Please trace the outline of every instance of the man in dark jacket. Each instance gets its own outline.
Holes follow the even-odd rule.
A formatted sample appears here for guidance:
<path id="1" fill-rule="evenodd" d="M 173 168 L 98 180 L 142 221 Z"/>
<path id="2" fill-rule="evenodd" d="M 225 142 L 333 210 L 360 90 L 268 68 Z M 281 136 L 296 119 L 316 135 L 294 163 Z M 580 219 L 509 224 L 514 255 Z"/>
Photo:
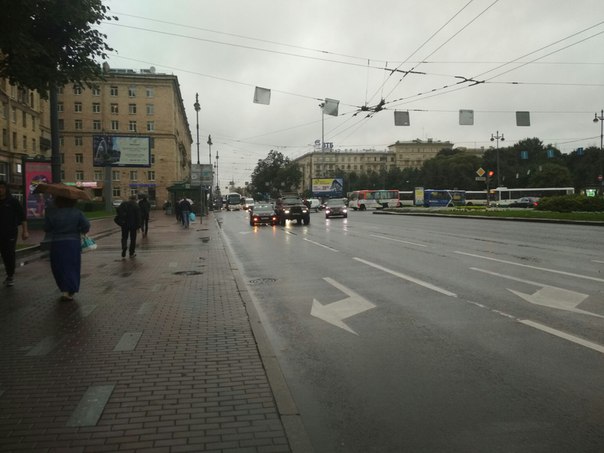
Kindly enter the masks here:
<path id="1" fill-rule="evenodd" d="M 141 227 L 142 223 L 141 211 L 137 201 L 136 195 L 131 195 L 128 201 L 123 201 L 117 209 L 119 217 L 123 219 L 121 242 L 122 248 L 122 257 L 126 256 L 127 249 L 131 258 L 135 256 L 137 231 Z M 130 239 L 130 243 L 128 248 L 128 236 Z"/>
<path id="2" fill-rule="evenodd" d="M 19 201 L 11 195 L 6 181 L 0 181 L 0 254 L 4 263 L 7 276 L 3 283 L 7 286 L 14 286 L 14 276 L 16 265 L 16 248 L 18 233 L 18 226 L 21 225 L 22 229 L 22 239 L 25 240 L 29 237 L 24 211 Z"/>
<path id="3" fill-rule="evenodd" d="M 148 224 L 149 222 L 151 205 L 147 198 L 147 196 L 143 194 L 138 202 L 139 207 L 141 211 L 142 222 L 141 229 L 143 238 L 147 237 L 148 229 Z"/>

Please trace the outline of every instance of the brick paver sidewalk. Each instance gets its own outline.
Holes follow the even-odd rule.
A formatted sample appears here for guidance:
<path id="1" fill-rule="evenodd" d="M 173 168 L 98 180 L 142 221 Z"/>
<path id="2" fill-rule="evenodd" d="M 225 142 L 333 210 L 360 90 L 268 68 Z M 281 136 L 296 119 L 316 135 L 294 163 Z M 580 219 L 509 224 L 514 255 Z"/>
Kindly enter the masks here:
<path id="1" fill-rule="evenodd" d="M 81 292 L 76 295 L 75 302 L 60 302 L 47 258 L 31 259 L 17 270 L 15 287 L 0 289 L 0 451 L 71 452 L 177 452 L 184 451 L 291 452 L 285 428 L 292 422 L 280 411 L 267 377 L 267 368 L 261 356 L 244 295 L 227 255 L 213 214 L 183 230 L 172 217 L 153 212 L 148 238 L 140 239 L 136 258 L 121 259 L 118 229 L 109 235 L 110 221 L 93 223 L 92 235 L 106 231 L 97 237 L 98 249 L 83 255 Z"/>

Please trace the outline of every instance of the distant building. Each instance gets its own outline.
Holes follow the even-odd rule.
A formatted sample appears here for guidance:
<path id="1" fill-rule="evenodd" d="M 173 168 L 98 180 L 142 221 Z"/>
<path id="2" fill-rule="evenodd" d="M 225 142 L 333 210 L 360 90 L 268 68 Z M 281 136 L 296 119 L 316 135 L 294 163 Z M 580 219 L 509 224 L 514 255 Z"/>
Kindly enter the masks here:
<path id="1" fill-rule="evenodd" d="M 23 158 L 32 158 L 37 157 L 50 159 L 50 123 L 49 103 L 41 98 L 38 92 L 19 88 L 9 83 L 7 79 L 0 79 L 0 129 L 2 133 L 0 140 L 0 179 L 8 183 L 12 192 L 18 196 L 22 196 L 23 175 L 22 162 Z"/>
<path id="2" fill-rule="evenodd" d="M 388 171 L 393 168 L 421 168 L 426 160 L 433 158 L 443 149 L 452 149 L 453 144 L 449 142 L 434 141 L 430 138 L 426 141 L 417 139 L 409 142 L 398 142 L 388 146 L 387 150 L 378 151 L 373 149 L 355 150 L 350 149 L 322 151 L 312 151 L 294 160 L 299 166 L 302 172 L 301 190 L 310 190 L 312 186 L 312 179 L 339 177 L 352 172 L 361 173 Z"/>
<path id="3" fill-rule="evenodd" d="M 167 188 L 176 182 L 189 181 L 191 172 L 191 147 L 193 140 L 186 116 L 177 76 L 156 73 L 154 67 L 137 72 L 131 69 L 112 69 L 105 63 L 104 68 L 104 80 L 94 84 L 92 88 L 82 88 L 75 86 L 65 86 L 59 90 L 58 99 L 62 181 L 66 183 L 74 183 L 92 188 L 95 199 L 102 199 L 105 175 L 105 167 L 93 166 L 93 159 L 95 154 L 93 137 L 103 136 L 114 137 L 150 137 L 150 167 L 121 166 L 112 168 L 112 199 L 124 200 L 133 194 L 145 193 L 151 201 L 160 206 L 169 198 Z"/>

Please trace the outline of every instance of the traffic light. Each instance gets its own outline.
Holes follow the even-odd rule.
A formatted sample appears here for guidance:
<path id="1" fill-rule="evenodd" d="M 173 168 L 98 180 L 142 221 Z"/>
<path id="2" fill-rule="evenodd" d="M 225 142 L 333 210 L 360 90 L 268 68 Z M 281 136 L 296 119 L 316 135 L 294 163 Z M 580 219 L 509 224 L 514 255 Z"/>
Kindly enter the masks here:
<path id="1" fill-rule="evenodd" d="M 487 173 L 488 177 L 491 178 L 494 176 L 494 172 L 493 170 L 489 170 Z"/>

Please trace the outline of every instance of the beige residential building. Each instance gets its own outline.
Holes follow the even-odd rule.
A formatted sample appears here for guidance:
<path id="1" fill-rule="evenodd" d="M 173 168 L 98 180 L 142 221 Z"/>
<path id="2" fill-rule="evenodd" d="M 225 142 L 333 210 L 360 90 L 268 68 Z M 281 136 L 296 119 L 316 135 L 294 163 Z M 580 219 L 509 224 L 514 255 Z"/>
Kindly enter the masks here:
<path id="1" fill-rule="evenodd" d="M 453 144 L 449 142 L 434 141 L 430 138 L 426 141 L 417 139 L 409 142 L 398 142 L 388 146 L 388 150 L 379 151 L 373 150 L 346 150 L 313 151 L 293 160 L 299 165 L 302 172 L 302 183 L 300 189 L 305 190 L 311 190 L 312 184 L 312 179 L 321 178 L 330 178 L 353 172 L 359 173 L 378 172 L 382 170 L 388 171 L 393 168 L 421 168 L 426 160 L 433 158 L 443 149 L 452 149 Z"/>
<path id="2" fill-rule="evenodd" d="M 1 132 L 0 145 L 0 180 L 6 181 L 14 194 L 21 198 L 23 194 L 23 172 L 22 163 L 24 158 L 35 158 L 50 159 L 50 152 L 49 103 L 41 98 L 38 92 L 19 88 L 9 83 L 7 79 L 0 79 L 0 128 Z"/>
<path id="3" fill-rule="evenodd" d="M 95 153 L 93 136 L 124 137 L 149 137 L 150 149 L 150 166 L 114 166 L 111 171 L 112 197 L 114 201 L 127 199 L 130 195 L 144 193 L 159 206 L 168 199 L 167 187 L 190 178 L 192 136 L 186 116 L 177 76 L 156 73 L 154 68 L 137 72 L 130 69 L 111 69 L 105 64 L 105 80 L 97 82 L 92 88 L 80 88 L 76 86 L 65 86 L 59 91 L 58 100 L 62 179 L 66 183 L 73 183 L 92 188 L 96 199 L 102 199 L 105 180 L 105 167 L 93 165 Z"/>

